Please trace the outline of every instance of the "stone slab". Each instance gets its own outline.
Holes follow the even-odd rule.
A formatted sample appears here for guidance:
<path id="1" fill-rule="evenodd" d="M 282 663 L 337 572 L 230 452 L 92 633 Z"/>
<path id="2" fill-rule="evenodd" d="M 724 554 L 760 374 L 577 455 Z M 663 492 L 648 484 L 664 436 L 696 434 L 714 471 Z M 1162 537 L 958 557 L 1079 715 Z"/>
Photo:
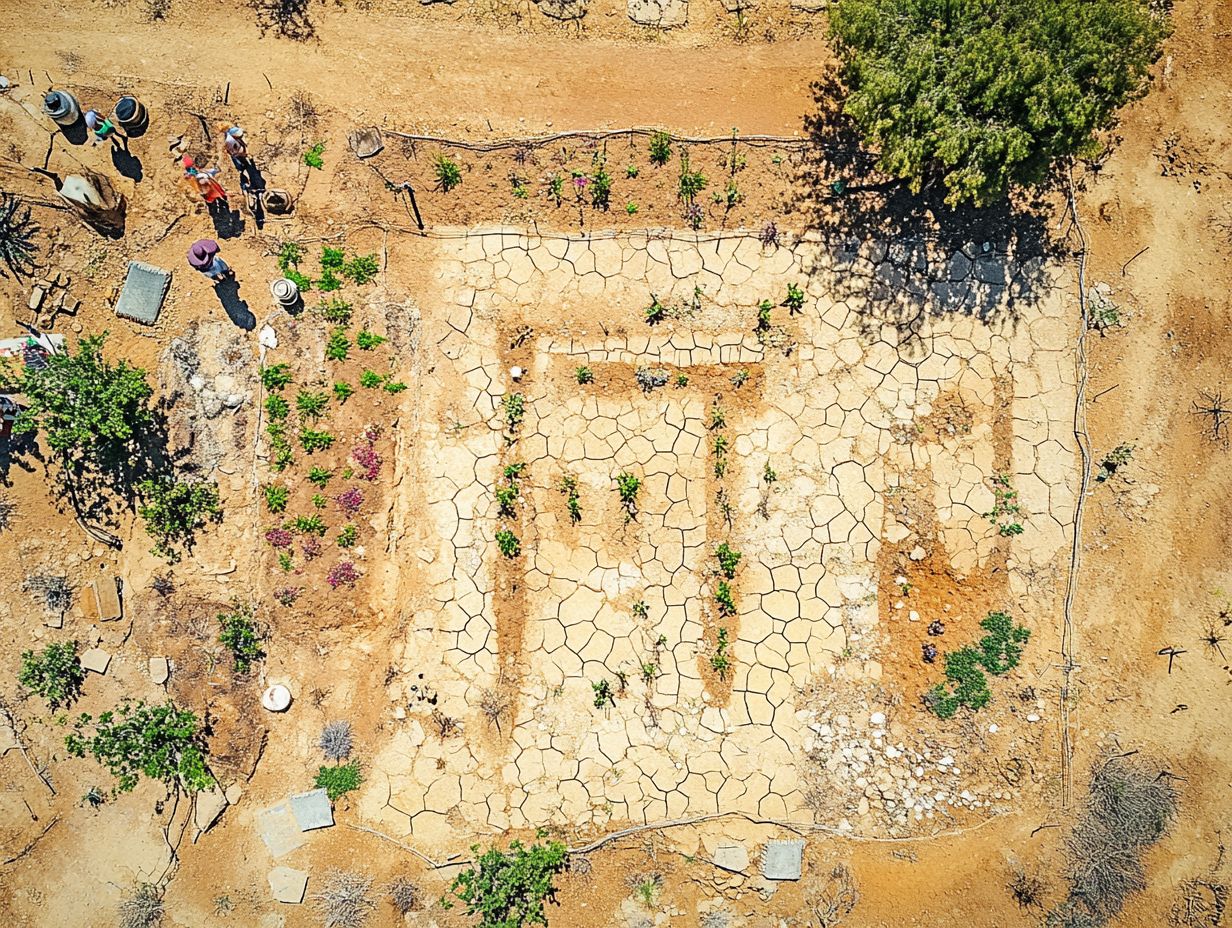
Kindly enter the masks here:
<path id="1" fill-rule="evenodd" d="M 762 874 L 767 880 L 790 881 L 800 880 L 802 874 L 802 861 L 805 842 L 803 839 L 769 841 L 763 853 L 762 862 Z"/>
<path id="2" fill-rule="evenodd" d="M 258 829 L 265 844 L 275 858 L 282 857 L 304 845 L 306 841 L 295 819 L 288 801 L 258 812 L 257 821 Z"/>
<path id="3" fill-rule="evenodd" d="M 627 0 L 627 14 L 631 20 L 638 24 L 662 28 L 672 28 L 686 25 L 688 17 L 688 0 Z"/>
<path id="4" fill-rule="evenodd" d="M 155 657 L 149 659 L 148 667 L 152 682 L 157 685 L 161 685 L 165 683 L 169 677 L 169 660 L 165 657 Z"/>
<path id="5" fill-rule="evenodd" d="M 194 811 L 194 823 L 199 832 L 208 831 L 218 819 L 229 803 L 222 790 L 216 786 L 210 790 L 199 792 L 196 797 L 196 803 Z"/>
<path id="6" fill-rule="evenodd" d="M 90 582 L 89 588 L 93 597 L 94 607 L 100 621 L 114 621 L 122 618 L 122 608 L 115 576 L 105 575 L 100 578 Z"/>
<path id="7" fill-rule="evenodd" d="M 276 901 L 287 904 L 300 904 L 303 900 L 305 894 L 308 877 L 308 872 L 286 867 L 277 867 L 269 872 L 268 879 L 272 894 Z"/>
<path id="8" fill-rule="evenodd" d="M 293 815 L 301 831 L 306 831 L 333 826 L 334 822 L 331 802 L 325 789 L 318 789 L 295 795 L 289 800 Z"/>
<path id="9" fill-rule="evenodd" d="M 735 873 L 745 873 L 749 865 L 749 854 L 744 845 L 739 843 L 727 843 L 718 845 L 715 850 L 713 857 L 714 864 L 720 868 Z"/>
<path id="10" fill-rule="evenodd" d="M 128 274 L 115 307 L 116 316 L 145 325 L 154 325 L 158 320 L 172 277 L 170 272 L 139 261 L 129 262 Z"/>
<path id="11" fill-rule="evenodd" d="M 112 656 L 102 648 L 95 647 L 87 650 L 80 655 L 81 666 L 88 671 L 100 674 L 105 674 Z"/>

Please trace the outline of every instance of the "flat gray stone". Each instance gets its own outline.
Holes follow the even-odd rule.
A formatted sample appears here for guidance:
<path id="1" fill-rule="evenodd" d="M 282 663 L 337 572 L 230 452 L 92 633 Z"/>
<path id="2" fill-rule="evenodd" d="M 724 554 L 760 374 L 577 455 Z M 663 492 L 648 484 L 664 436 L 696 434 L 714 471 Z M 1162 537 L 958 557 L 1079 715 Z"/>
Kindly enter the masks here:
<path id="1" fill-rule="evenodd" d="M 734 873 L 745 873 L 749 865 L 749 853 L 742 843 L 721 844 L 716 847 L 713 859 L 714 864 L 720 868 Z"/>
<path id="2" fill-rule="evenodd" d="M 686 25 L 688 16 L 688 0 L 627 0 L 627 13 L 630 19 L 638 24 L 663 28 L 672 28 Z"/>
<path id="3" fill-rule="evenodd" d="M 796 881 L 802 877 L 802 860 L 805 843 L 803 839 L 772 841 L 767 844 L 762 856 L 762 872 L 765 879 L 781 881 L 787 880 Z"/>
<path id="4" fill-rule="evenodd" d="M 94 598 L 94 602 L 100 621 L 112 621 L 119 620 L 122 616 L 122 606 L 119 596 L 116 578 L 110 575 L 106 575 L 89 583 L 89 588 Z"/>
<path id="5" fill-rule="evenodd" d="M 294 795 L 289 800 L 292 812 L 300 830 L 305 831 L 328 827 L 332 827 L 334 823 L 332 805 L 325 789 L 317 789 L 305 793 Z"/>
<path id="6" fill-rule="evenodd" d="M 216 786 L 212 789 L 197 793 L 194 814 L 194 823 L 199 832 L 208 831 L 218 819 L 227 806 L 228 802 L 222 790 Z"/>
<path id="7" fill-rule="evenodd" d="M 155 657 L 149 659 L 148 665 L 151 681 L 157 685 L 161 685 L 165 683 L 169 677 L 169 660 L 165 657 Z"/>
<path id="8" fill-rule="evenodd" d="M 87 650 L 80 655 L 80 663 L 84 670 L 100 674 L 105 674 L 108 668 L 111 656 L 108 652 L 98 647 L 94 647 Z"/>
<path id="9" fill-rule="evenodd" d="M 349 139 L 352 148 L 358 158 L 363 159 L 371 158 L 383 150 L 384 146 L 382 135 L 378 127 L 368 127 L 354 131 Z"/>
<path id="10" fill-rule="evenodd" d="M 829 4 L 829 0 L 791 0 L 790 5 L 791 9 L 798 12 L 813 14 L 820 12 L 828 8 Z"/>
<path id="11" fill-rule="evenodd" d="M 257 822 L 260 835 L 274 858 L 282 857 L 304 845 L 306 841 L 295 819 L 288 801 L 258 812 Z"/>
<path id="12" fill-rule="evenodd" d="M 289 904 L 300 904 L 303 900 L 305 894 L 308 877 L 307 872 L 285 867 L 276 867 L 268 873 L 268 880 L 274 899 L 279 902 Z"/>
<path id="13" fill-rule="evenodd" d="M 116 316 L 146 325 L 154 325 L 157 321 L 171 281 L 171 272 L 137 261 L 129 263 L 128 273 L 115 309 Z"/>

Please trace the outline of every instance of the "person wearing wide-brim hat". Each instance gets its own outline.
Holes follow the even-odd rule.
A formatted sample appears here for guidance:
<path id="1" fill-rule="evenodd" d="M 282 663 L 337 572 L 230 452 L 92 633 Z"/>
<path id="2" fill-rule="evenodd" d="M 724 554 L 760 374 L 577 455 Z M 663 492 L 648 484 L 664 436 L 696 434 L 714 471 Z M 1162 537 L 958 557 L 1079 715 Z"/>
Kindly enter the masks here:
<path id="1" fill-rule="evenodd" d="M 201 272 L 214 281 L 220 281 L 233 273 L 229 267 L 219 255 L 220 247 L 217 242 L 211 239 L 202 239 L 193 243 L 188 252 L 188 263 L 195 269 Z"/>

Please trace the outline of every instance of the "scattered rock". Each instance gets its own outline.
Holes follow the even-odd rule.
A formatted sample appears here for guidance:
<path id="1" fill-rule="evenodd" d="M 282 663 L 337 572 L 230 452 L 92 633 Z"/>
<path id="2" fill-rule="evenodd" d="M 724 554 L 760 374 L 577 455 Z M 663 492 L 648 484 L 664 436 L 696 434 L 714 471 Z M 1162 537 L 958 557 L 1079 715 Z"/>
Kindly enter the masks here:
<path id="1" fill-rule="evenodd" d="M 45 296 L 44 288 L 35 286 L 32 290 L 28 302 L 28 308 L 35 311 L 39 309 Z"/>
<path id="2" fill-rule="evenodd" d="M 910 560 L 918 562 L 923 560 L 926 556 L 926 551 L 922 546 L 916 545 L 909 554 Z"/>
<path id="3" fill-rule="evenodd" d="M 94 647 L 87 650 L 80 655 L 80 662 L 83 669 L 102 675 L 106 673 L 112 656 L 102 648 Z"/>
<path id="4" fill-rule="evenodd" d="M 663 28 L 672 28 L 686 25 L 688 16 L 688 0 L 627 0 L 627 12 L 630 19 L 638 24 Z"/>
<path id="5" fill-rule="evenodd" d="M 194 822 L 199 834 L 208 831 L 219 818 L 229 803 L 223 792 L 216 786 L 211 789 L 197 794 L 194 815 Z"/>
<path id="6" fill-rule="evenodd" d="M 269 872 L 268 879 L 272 894 L 276 901 L 288 904 L 300 904 L 303 900 L 305 894 L 308 877 L 307 872 L 285 867 L 277 867 Z"/>
<path id="7" fill-rule="evenodd" d="M 165 683 L 169 677 L 169 660 L 165 657 L 155 657 L 149 659 L 148 665 L 151 681 L 157 685 L 161 685 Z"/>

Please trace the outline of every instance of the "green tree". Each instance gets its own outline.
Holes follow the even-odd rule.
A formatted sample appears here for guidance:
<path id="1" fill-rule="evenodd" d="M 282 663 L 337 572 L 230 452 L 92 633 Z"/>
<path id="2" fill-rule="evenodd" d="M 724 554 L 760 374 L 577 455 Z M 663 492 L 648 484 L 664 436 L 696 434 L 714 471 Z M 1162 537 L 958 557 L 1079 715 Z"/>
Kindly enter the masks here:
<path id="1" fill-rule="evenodd" d="M 168 787 L 181 787 L 191 792 L 209 788 L 214 782 L 206 767 L 202 724 L 193 712 L 176 708 L 170 701 L 162 705 L 150 706 L 142 702 L 125 701 L 115 710 L 101 713 L 95 721 L 88 713 L 81 715 L 75 725 L 75 731 L 66 737 L 66 745 L 72 756 L 83 757 L 88 753 L 105 766 L 117 779 L 116 792 L 129 792 L 136 786 L 142 776 L 164 782 Z"/>
<path id="2" fill-rule="evenodd" d="M 217 487 L 211 482 L 181 482 L 169 477 L 155 479 L 147 479 L 138 484 L 137 488 L 143 500 L 137 511 L 146 523 L 146 530 L 155 541 L 152 551 L 174 563 L 181 559 L 174 546 L 178 544 L 190 549 L 196 530 L 212 519 L 216 520 L 221 512 Z"/>
<path id="3" fill-rule="evenodd" d="M 568 864 L 566 845 L 556 841 L 524 847 L 519 841 L 513 840 L 507 853 L 493 847 L 477 858 L 477 869 L 467 869 L 457 877 L 451 887 L 452 893 L 466 905 L 467 914 L 480 917 L 477 928 L 522 928 L 527 925 L 547 925 L 543 902 L 554 896 L 553 877 Z M 477 844 L 471 849 L 478 855 L 479 848 Z"/>
<path id="4" fill-rule="evenodd" d="M 143 369 L 131 367 L 124 359 L 113 365 L 103 358 L 102 349 L 108 335 L 104 334 L 80 338 L 77 352 L 50 355 L 43 369 L 24 368 L 17 379 L 18 390 L 27 396 L 28 405 L 19 415 L 13 427 L 16 434 L 42 430 L 48 446 L 71 461 L 94 464 L 114 463 L 130 457 L 137 437 L 153 418 L 149 404 L 152 391 Z"/>
<path id="5" fill-rule="evenodd" d="M 871 145 L 879 149 L 881 169 L 908 181 L 915 192 L 940 176 L 947 189 L 947 202 L 985 205 L 1003 195 L 1011 185 L 1040 183 L 1054 160 L 1065 155 L 1091 156 L 1101 147 L 1093 134 L 1111 125 L 1116 109 L 1145 92 L 1151 63 L 1157 59 L 1169 26 L 1141 0 L 840 0 L 831 11 L 831 27 L 842 62 L 842 77 L 849 91 L 844 107 Z"/>
<path id="6" fill-rule="evenodd" d="M 71 702 L 80 694 L 84 678 L 84 672 L 79 659 L 77 641 L 48 644 L 41 653 L 28 650 L 22 652 L 18 681 L 25 689 L 45 699 L 52 710 Z"/>

